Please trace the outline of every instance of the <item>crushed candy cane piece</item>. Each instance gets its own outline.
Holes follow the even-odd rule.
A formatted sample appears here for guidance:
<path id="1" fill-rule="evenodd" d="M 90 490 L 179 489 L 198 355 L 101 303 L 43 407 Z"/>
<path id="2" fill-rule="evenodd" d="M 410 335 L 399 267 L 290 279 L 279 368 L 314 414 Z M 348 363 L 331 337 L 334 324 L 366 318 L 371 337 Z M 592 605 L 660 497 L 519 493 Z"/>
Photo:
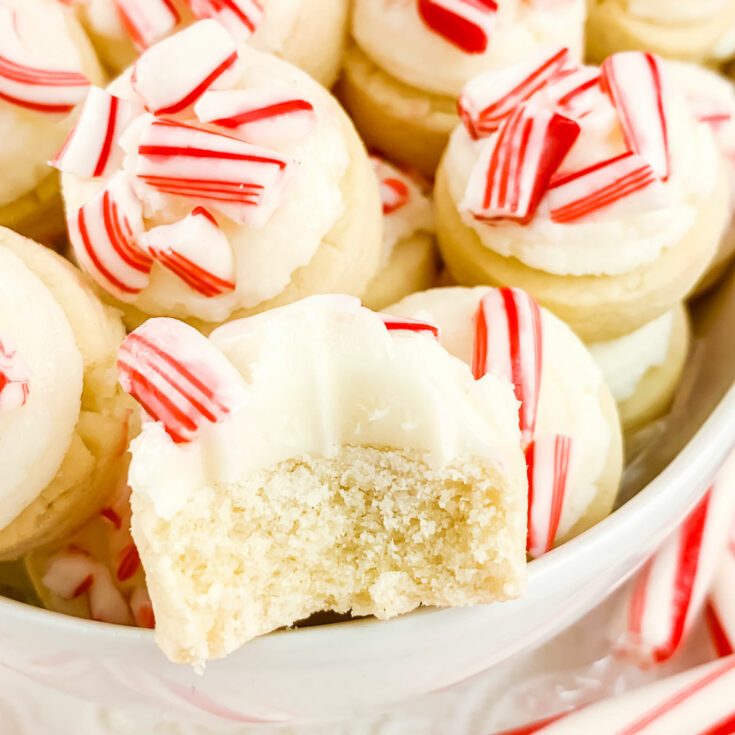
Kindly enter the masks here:
<path id="1" fill-rule="evenodd" d="M 476 219 L 485 222 L 510 219 L 525 223 L 531 220 L 554 174 L 579 135 L 580 127 L 575 121 L 552 112 L 526 104 L 517 108 L 503 124 L 495 137 L 486 142 L 470 176 L 462 209 L 469 210 Z"/>
<path id="2" fill-rule="evenodd" d="M 154 43 L 167 35 L 177 26 L 181 19 L 179 14 L 172 0 L 113 0 L 123 24 L 134 44 L 139 51 L 145 50 Z"/>
<path id="3" fill-rule="evenodd" d="M 440 336 L 440 330 L 439 326 L 429 322 L 405 317 L 397 317 L 387 314 L 382 313 L 378 315 L 382 318 L 388 331 L 404 331 L 420 333 L 430 333 L 434 338 L 438 340 Z"/>
<path id="4" fill-rule="evenodd" d="M 30 393 L 31 375 L 30 370 L 18 351 L 14 347 L 9 338 L 0 336 L 0 412 L 9 411 L 23 406 L 27 401 Z"/>
<path id="5" fill-rule="evenodd" d="M 93 582 L 96 570 L 96 565 L 89 555 L 81 551 L 72 549 L 58 553 L 51 557 L 42 580 L 43 584 L 52 592 L 67 600 L 75 599 L 87 591 Z"/>
<path id="6" fill-rule="evenodd" d="M 498 6 L 495 0 L 417 0 L 417 9 L 421 18 L 428 28 L 467 54 L 480 54 L 486 51 L 490 42 L 490 37 L 494 27 Z"/>
<path id="7" fill-rule="evenodd" d="M 186 0 L 194 16 L 200 19 L 211 18 L 217 21 L 222 25 L 238 40 L 246 40 L 256 31 L 263 21 L 265 11 L 262 0 Z"/>
<path id="8" fill-rule="evenodd" d="M 137 627 L 154 629 L 155 625 L 155 618 L 151 601 L 147 589 L 142 585 L 135 588 L 130 599 L 130 605 Z"/>
<path id="9" fill-rule="evenodd" d="M 150 111 L 157 115 L 172 115 L 184 110 L 194 103 L 208 90 L 229 80 L 229 73 L 237 68 L 238 58 L 235 44 L 229 33 L 215 21 L 204 20 L 156 44 L 143 53 L 134 66 L 131 81 L 133 88 L 141 97 Z"/>
<path id="10" fill-rule="evenodd" d="M 516 397 L 520 403 L 519 422 L 524 443 L 528 445 L 534 437 L 543 366 L 543 337 L 541 312 L 539 306 L 531 296 L 522 290 L 513 288 L 503 288 L 489 290 L 479 303 L 475 318 L 475 336 L 474 340 L 472 370 L 475 379 L 479 379 L 488 373 L 499 374 L 512 382 Z"/>
<path id="11" fill-rule="evenodd" d="M 501 124 L 519 105 L 528 100 L 548 83 L 556 75 L 569 60 L 569 52 L 567 48 L 557 48 L 534 56 L 529 59 L 501 69 L 495 69 L 479 75 L 466 84 L 458 100 L 458 112 L 468 132 L 475 139 L 485 137 L 496 131 Z"/>
<path id="12" fill-rule="evenodd" d="M 64 172 L 87 178 L 100 177 L 107 175 L 119 165 L 124 155 L 118 144 L 121 135 L 134 118 L 143 112 L 143 107 L 136 102 L 117 97 L 98 87 L 92 87 L 83 106 L 80 116 L 62 149 L 52 161 L 52 165 Z"/>
<path id="13" fill-rule="evenodd" d="M 145 248 L 152 258 L 176 275 L 196 291 L 207 297 L 217 296 L 234 290 L 236 276 L 234 255 L 228 239 L 211 214 L 205 208 L 197 207 L 183 220 L 174 224 L 153 228 L 139 238 L 140 245 Z"/>
<path id="14" fill-rule="evenodd" d="M 124 390 L 132 395 L 154 420 L 162 423 L 164 428 L 175 443 L 191 442 L 205 427 L 219 422 L 245 401 L 245 393 L 243 379 L 234 367 L 210 341 L 193 328 L 182 322 L 166 318 L 156 318 L 148 321 L 129 335 L 123 342 L 118 353 L 119 380 Z"/>
<path id="15" fill-rule="evenodd" d="M 132 302 L 148 284 L 152 261 L 149 255 L 138 246 L 136 238 L 143 232 L 142 207 L 133 190 L 127 174 L 120 172 L 109 181 L 105 188 L 79 209 L 68 216 L 69 237 L 76 256 L 80 263 L 101 287 L 121 301 Z"/>

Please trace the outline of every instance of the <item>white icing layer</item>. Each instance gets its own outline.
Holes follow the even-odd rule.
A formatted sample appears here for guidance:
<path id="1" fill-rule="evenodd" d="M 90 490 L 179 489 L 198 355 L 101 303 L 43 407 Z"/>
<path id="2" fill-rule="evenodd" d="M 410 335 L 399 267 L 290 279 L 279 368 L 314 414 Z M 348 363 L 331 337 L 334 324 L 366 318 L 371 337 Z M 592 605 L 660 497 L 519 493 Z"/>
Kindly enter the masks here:
<path id="1" fill-rule="evenodd" d="M 212 332 L 210 340 L 240 372 L 245 402 L 217 425 L 210 425 L 190 444 L 175 444 L 159 423 L 148 422 L 132 445 L 133 456 L 129 478 L 134 491 L 149 496 L 160 516 L 170 519 L 193 493 L 214 483 L 234 482 L 251 472 L 303 454 L 334 457 L 343 445 L 368 445 L 425 451 L 438 466 L 469 455 L 488 460 L 513 477 L 523 474 L 516 401 L 509 383 L 492 375 L 475 382 L 467 366 L 447 353 L 432 337 L 409 332 L 388 332 L 380 316 L 361 307 L 358 300 L 347 296 L 317 296 L 247 319 L 234 321 Z"/>
<path id="2" fill-rule="evenodd" d="M 51 114 L 29 110 L 0 99 L 0 165 L 3 173 L 0 179 L 0 206 L 11 202 L 31 191 L 52 172 L 47 163 L 59 151 L 73 123 L 69 115 Z M 69 33 L 66 18 L 67 10 L 59 3 L 36 0 L 2 0 L 2 5 L 12 8 L 16 13 L 16 22 L 19 35 L 30 51 L 38 66 L 79 72 L 83 71 L 79 52 Z"/>
<path id="3" fill-rule="evenodd" d="M 674 311 L 669 311 L 635 331 L 618 339 L 607 342 L 589 344 L 588 349 L 601 369 L 616 401 L 623 402 L 634 394 L 641 380 L 648 370 L 663 364 L 669 351 L 674 320 Z"/>
<path id="4" fill-rule="evenodd" d="M 582 343 L 563 322 L 542 308 L 543 364 L 536 430 L 536 437 L 558 434 L 570 436 L 579 450 L 575 454 L 571 492 L 566 497 L 558 532 L 560 536 L 568 532 L 582 516 L 598 492 L 597 483 L 607 463 L 611 439 L 611 428 L 600 407 L 600 393 L 603 383 L 602 374 Z M 441 327 L 441 343 L 454 355 L 471 365 L 474 341 L 474 317 L 482 296 L 490 290 L 485 287 L 469 288 L 453 287 L 435 289 L 413 294 L 387 309 L 392 314 L 433 322 Z"/>
<path id="5" fill-rule="evenodd" d="M 529 55 L 533 50 L 548 46 L 568 46 L 578 59 L 583 55 L 583 34 L 586 11 L 584 0 L 562 0 L 535 3 L 524 0 L 504 0 L 500 2 L 488 48 L 483 54 L 467 54 L 430 29 L 420 17 L 416 0 L 355 0 L 351 30 L 358 44 L 376 64 L 401 81 L 427 91 L 456 97 L 466 82 L 481 72 L 517 61 Z"/>
<path id="6" fill-rule="evenodd" d="M 82 357 L 76 345 L 72 330 L 63 311 L 44 284 L 18 258 L 5 248 L 0 247 L 0 335 L 8 337 L 31 372 L 29 394 L 25 405 L 0 414 L 0 528 L 4 528 L 31 504 L 56 475 L 69 447 L 80 410 L 83 375 Z"/>
<path id="7" fill-rule="evenodd" d="M 382 268 L 387 264 L 396 245 L 420 231 L 434 232 L 434 220 L 432 200 L 418 181 L 383 159 L 373 156 L 371 160 L 380 183 L 384 209 L 383 228 L 383 239 L 380 264 Z M 391 186 L 392 180 L 396 180 L 406 187 L 405 202 Z M 399 204 L 394 210 L 395 202 L 400 199 Z"/>
<path id="8" fill-rule="evenodd" d="M 546 197 L 528 224 L 506 221 L 488 224 L 480 222 L 464 207 L 461 211 L 463 222 L 476 232 L 485 246 L 503 256 L 516 258 L 529 267 L 560 275 L 619 275 L 654 262 L 664 249 L 675 245 L 693 224 L 698 210 L 709 198 L 718 182 L 719 157 L 709 126 L 694 121 L 680 92 L 671 85 L 667 96 L 669 107 L 669 136 L 671 176 L 662 183 L 666 205 L 633 215 L 613 216 L 604 209 L 572 223 L 558 223 L 551 220 Z M 608 98 L 599 92 L 593 113 L 578 120 L 582 131 L 561 166 L 559 173 L 579 170 L 624 152 L 626 148 L 615 112 Z M 461 124 L 453 132 L 445 159 L 450 192 L 454 203 L 463 203 L 472 171 L 483 147 L 493 145 L 497 134 L 475 142 Z"/>
<path id="9" fill-rule="evenodd" d="M 270 55 L 264 54 L 243 45 L 239 48 L 241 71 L 233 78 L 230 88 L 241 89 L 272 86 L 293 90 L 296 97 L 305 99 L 313 105 L 318 120 L 313 132 L 301 140 L 285 143 L 277 147 L 277 151 L 291 157 L 295 162 L 281 202 L 263 227 L 243 227 L 224 216 L 217 215 L 218 223 L 227 236 L 234 251 L 236 263 L 236 287 L 233 292 L 212 298 L 203 297 L 161 266 L 154 265 L 149 284 L 139 295 L 134 305 L 147 313 L 199 318 L 209 321 L 224 321 L 234 310 L 254 306 L 279 294 L 289 282 L 294 271 L 311 260 L 325 236 L 342 214 L 344 205 L 340 187 L 349 159 L 338 108 L 322 87 L 301 71 Z M 146 229 L 180 221 L 198 204 L 196 200 L 159 193 L 141 183 L 138 189 L 145 194 L 144 210 Z M 68 210 L 72 211 L 90 199 L 105 184 L 104 180 L 84 180 L 65 174 L 63 184 Z M 130 125 L 121 142 L 127 152 L 123 165 L 124 170 L 135 173 L 137 144 L 145 121 L 145 115 Z M 111 85 L 110 91 L 119 96 L 133 97 L 128 71 Z M 196 124 L 196 118 L 185 112 L 181 121 Z M 236 137 L 236 131 L 228 130 L 217 130 Z"/>

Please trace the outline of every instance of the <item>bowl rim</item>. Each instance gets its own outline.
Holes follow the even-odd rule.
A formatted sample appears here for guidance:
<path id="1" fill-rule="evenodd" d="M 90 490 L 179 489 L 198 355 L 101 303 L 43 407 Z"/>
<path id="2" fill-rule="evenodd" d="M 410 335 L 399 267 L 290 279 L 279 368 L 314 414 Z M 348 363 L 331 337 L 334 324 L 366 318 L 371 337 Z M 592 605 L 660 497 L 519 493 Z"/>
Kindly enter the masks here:
<path id="1" fill-rule="evenodd" d="M 659 511 L 658 517 L 680 520 L 703 495 L 717 470 L 724 462 L 735 443 L 731 430 L 735 423 L 735 383 L 727 391 L 695 434 L 664 469 L 633 497 L 593 527 L 541 557 L 529 563 L 529 588 L 539 577 L 551 575 L 573 563 L 575 557 L 597 554 L 599 547 L 614 543 L 619 536 L 629 536 L 631 523 L 642 524 L 644 517 Z M 311 648 L 313 643 L 318 647 L 337 631 L 342 635 L 361 634 L 365 629 L 390 635 L 397 629 L 419 620 L 425 622 L 452 617 L 460 625 L 463 617 L 478 609 L 497 607 L 498 603 L 458 608 L 421 608 L 389 620 L 363 619 L 343 621 L 295 629 L 281 629 L 247 643 L 249 650 L 287 647 L 297 642 Z M 155 647 L 153 630 L 83 619 L 6 598 L 0 598 L 0 620 L 5 619 L 22 625 L 33 624 L 49 632 L 125 645 L 141 645 Z M 649 541 L 643 561 L 670 529 L 670 523 L 659 520 L 659 525 L 666 528 L 657 539 Z M 638 512 L 641 506 L 648 508 L 645 514 Z"/>

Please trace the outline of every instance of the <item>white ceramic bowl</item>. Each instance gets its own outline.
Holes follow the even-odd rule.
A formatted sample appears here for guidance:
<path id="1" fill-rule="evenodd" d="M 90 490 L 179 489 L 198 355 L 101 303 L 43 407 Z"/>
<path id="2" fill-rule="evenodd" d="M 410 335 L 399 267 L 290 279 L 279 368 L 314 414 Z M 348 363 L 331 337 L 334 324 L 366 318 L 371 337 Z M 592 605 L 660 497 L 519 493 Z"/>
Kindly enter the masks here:
<path id="1" fill-rule="evenodd" d="M 210 663 L 202 676 L 190 668 L 170 663 L 156 647 L 152 632 L 75 619 L 0 598 L 0 649 L 3 663 L 37 680 L 96 701 L 120 707 L 142 704 L 244 722 L 275 722 L 335 717 L 377 708 L 449 686 L 537 645 L 574 622 L 632 574 L 700 497 L 729 452 L 735 437 L 735 350 L 731 337 L 735 320 L 735 280 L 731 280 L 697 307 L 695 345 L 678 398 L 665 432 L 655 432 L 627 473 L 623 497 L 644 488 L 595 528 L 531 564 L 529 595 L 515 602 L 462 609 L 423 609 L 391 621 L 360 620 L 278 632 L 253 641 L 226 659 Z"/>

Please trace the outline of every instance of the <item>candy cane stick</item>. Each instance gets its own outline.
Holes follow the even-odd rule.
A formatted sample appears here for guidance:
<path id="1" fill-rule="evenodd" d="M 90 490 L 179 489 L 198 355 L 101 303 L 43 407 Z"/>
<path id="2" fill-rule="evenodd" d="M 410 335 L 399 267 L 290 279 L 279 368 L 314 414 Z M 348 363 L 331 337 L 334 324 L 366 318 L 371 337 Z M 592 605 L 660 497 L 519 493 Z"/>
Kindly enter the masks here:
<path id="1" fill-rule="evenodd" d="M 716 481 L 680 527 L 664 544 L 648 562 L 622 597 L 617 612 L 612 619 L 610 634 L 618 652 L 642 665 L 649 665 L 666 661 L 678 650 L 702 608 L 720 559 L 727 544 L 730 521 L 735 513 L 735 494 L 732 490 L 735 462 L 732 455 L 717 477 Z"/>
<path id="2" fill-rule="evenodd" d="M 496 735 L 725 735 L 735 732 L 735 655 L 659 681 L 621 696 L 603 700 L 595 704 L 512 730 L 505 731 Z"/>
<path id="3" fill-rule="evenodd" d="M 31 379 L 31 371 L 8 337 L 0 336 L 0 412 L 9 411 L 21 407 L 27 402 L 30 391 Z"/>

